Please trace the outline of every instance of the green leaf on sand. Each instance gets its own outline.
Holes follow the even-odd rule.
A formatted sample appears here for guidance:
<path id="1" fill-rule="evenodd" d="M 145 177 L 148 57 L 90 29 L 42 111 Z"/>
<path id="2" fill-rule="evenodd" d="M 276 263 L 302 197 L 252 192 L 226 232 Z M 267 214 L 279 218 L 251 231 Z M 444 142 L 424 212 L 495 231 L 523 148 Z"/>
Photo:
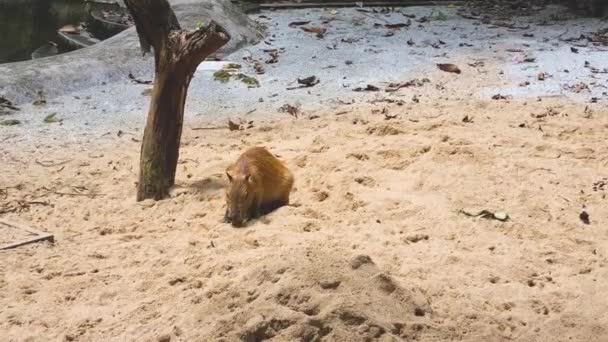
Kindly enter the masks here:
<path id="1" fill-rule="evenodd" d="M 0 121 L 0 126 L 12 126 L 21 124 L 21 121 L 14 119 L 6 119 L 8 120 L 4 120 Z"/>
<path id="2" fill-rule="evenodd" d="M 56 117 L 56 113 L 51 113 L 53 114 L 48 115 L 44 118 L 44 122 L 47 123 L 55 123 L 60 122 L 63 120 Z"/>

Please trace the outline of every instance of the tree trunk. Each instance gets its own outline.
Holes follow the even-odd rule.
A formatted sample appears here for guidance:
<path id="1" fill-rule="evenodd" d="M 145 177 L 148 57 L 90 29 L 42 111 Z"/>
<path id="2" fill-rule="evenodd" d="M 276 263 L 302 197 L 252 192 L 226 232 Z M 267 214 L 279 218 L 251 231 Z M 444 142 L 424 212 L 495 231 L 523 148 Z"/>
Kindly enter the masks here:
<path id="1" fill-rule="evenodd" d="M 182 30 L 167 0 L 126 0 L 125 2 L 134 20 L 144 54 L 150 51 L 150 47 L 154 48 L 155 68 L 154 85 L 141 149 L 139 178 L 137 196 L 138 201 L 150 198 L 157 200 L 167 197 L 170 188 L 174 185 L 183 123 L 183 114 L 188 87 L 193 74 L 200 63 L 208 56 L 227 43 L 230 38 L 227 32 L 213 21 L 208 25 L 193 31 Z"/>

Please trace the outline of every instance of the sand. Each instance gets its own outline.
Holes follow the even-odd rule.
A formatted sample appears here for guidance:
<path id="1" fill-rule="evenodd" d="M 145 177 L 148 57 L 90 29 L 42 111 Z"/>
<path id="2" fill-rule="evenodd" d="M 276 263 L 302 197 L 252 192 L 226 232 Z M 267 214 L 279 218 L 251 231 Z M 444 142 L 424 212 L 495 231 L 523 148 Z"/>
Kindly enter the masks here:
<path id="1" fill-rule="evenodd" d="M 43 243 L 1 252 L 0 334 L 5 341 L 77 340 L 200 341 L 405 341 L 606 341 L 608 337 L 608 292 L 606 262 L 608 247 L 606 188 L 608 153 L 605 146 L 608 112 L 600 106 L 585 110 L 586 105 L 552 98 L 540 101 L 423 101 L 405 104 L 343 106 L 342 110 L 263 123 L 242 131 L 185 129 L 176 187 L 170 200 L 135 202 L 139 143 L 126 134 L 114 144 L 23 147 L 2 151 L 2 184 L 17 187 L 3 190 L 6 204 L 21 200 L 48 202 L 1 216 L 55 233 L 55 245 Z M 286 162 L 297 178 L 291 204 L 239 230 L 221 222 L 224 208 L 224 170 L 247 146 L 264 145 Z M 464 215 L 460 209 L 472 213 L 483 210 L 508 213 L 508 222 Z M 578 218 L 583 209 L 590 215 L 590 225 Z M 386 119 L 382 109 L 397 117 Z"/>

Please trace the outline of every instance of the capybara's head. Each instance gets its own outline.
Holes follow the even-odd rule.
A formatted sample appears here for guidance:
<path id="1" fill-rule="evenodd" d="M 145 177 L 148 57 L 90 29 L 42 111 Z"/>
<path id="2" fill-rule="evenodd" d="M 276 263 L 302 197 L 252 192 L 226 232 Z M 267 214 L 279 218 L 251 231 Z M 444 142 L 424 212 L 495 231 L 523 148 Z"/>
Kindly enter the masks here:
<path id="1" fill-rule="evenodd" d="M 233 227 L 240 227 L 250 219 L 251 212 L 253 205 L 254 195 L 254 179 L 248 174 L 234 173 L 229 170 L 226 173 L 229 181 L 229 185 L 226 193 L 227 215 Z"/>

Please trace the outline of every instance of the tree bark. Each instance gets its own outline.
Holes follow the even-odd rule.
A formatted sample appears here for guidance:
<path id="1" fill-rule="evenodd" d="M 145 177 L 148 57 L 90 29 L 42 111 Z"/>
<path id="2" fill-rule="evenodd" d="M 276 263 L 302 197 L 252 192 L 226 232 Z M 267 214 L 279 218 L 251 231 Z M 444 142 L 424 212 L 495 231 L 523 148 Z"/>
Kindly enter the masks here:
<path id="1" fill-rule="evenodd" d="M 174 185 L 183 123 L 183 114 L 189 83 L 198 65 L 207 57 L 229 41 L 230 36 L 222 27 L 212 21 L 206 26 L 193 31 L 182 30 L 167 0 L 125 0 L 126 5 L 134 19 L 142 50 L 144 54 L 152 47 L 154 51 L 155 67 L 154 85 L 141 150 L 139 179 L 137 193 L 137 201 L 152 198 L 158 201 L 168 196 L 170 188 Z"/>

